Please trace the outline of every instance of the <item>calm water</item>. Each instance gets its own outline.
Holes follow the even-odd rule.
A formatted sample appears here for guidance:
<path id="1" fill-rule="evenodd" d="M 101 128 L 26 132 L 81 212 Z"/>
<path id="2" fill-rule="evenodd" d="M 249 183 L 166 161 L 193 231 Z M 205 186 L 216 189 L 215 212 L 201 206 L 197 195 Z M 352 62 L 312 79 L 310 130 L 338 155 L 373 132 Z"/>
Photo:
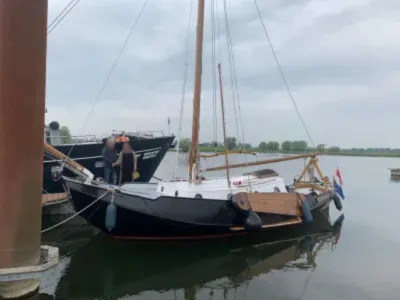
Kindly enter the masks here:
<path id="1" fill-rule="evenodd" d="M 400 160 L 383 158 L 321 157 L 320 164 L 326 175 L 331 175 L 338 164 L 341 170 L 346 198 L 343 211 L 339 213 L 332 204 L 330 211 L 331 224 L 343 213 L 344 222 L 333 227 L 323 217 L 313 227 L 300 230 L 285 230 L 273 235 L 262 236 L 252 240 L 215 241 L 206 243 L 138 243 L 114 241 L 77 220 L 44 236 L 44 243 L 56 245 L 60 248 L 61 261 L 55 272 L 42 279 L 39 299 L 208 299 L 324 299 L 399 299 L 400 289 L 398 282 L 400 271 L 398 259 L 400 255 L 400 219 L 397 214 L 400 209 L 399 182 L 391 181 L 387 172 L 387 167 L 400 167 Z M 289 183 L 304 165 L 304 159 L 267 166 L 275 169 Z M 166 178 L 171 176 L 175 160 L 175 153 L 169 153 L 155 175 Z M 185 176 L 187 167 L 185 163 L 186 155 L 179 157 L 178 175 Z M 207 161 L 209 166 L 223 163 L 222 157 Z M 233 157 L 232 161 L 242 161 L 243 157 Z M 236 169 L 234 173 L 240 174 L 244 170 Z"/>

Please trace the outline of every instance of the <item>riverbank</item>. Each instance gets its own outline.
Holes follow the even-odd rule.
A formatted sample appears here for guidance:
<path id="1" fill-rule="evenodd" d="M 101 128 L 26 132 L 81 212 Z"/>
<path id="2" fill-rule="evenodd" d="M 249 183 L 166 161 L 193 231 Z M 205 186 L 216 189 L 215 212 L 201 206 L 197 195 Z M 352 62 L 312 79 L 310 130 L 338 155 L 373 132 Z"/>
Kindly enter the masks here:
<path id="1" fill-rule="evenodd" d="M 369 152 L 365 151 L 365 152 L 346 151 L 332 152 L 326 151 L 321 153 L 322 155 L 337 156 L 345 156 L 368 157 L 386 157 L 391 158 L 400 157 L 400 153 L 390 152 Z M 258 148 L 252 148 L 248 150 L 250 151 L 259 153 L 272 154 L 301 154 L 309 152 L 311 153 L 313 151 L 263 151 Z M 224 152 L 224 148 L 204 147 L 200 147 L 200 152 Z M 175 149 L 170 149 L 170 151 L 175 151 Z"/>

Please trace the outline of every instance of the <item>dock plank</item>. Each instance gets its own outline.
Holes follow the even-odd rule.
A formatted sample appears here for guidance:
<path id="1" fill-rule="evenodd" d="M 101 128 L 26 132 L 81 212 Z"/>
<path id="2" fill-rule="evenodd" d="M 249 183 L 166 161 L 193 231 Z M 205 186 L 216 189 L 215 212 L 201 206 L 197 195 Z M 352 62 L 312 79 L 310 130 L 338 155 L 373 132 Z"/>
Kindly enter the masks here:
<path id="1" fill-rule="evenodd" d="M 67 199 L 68 197 L 67 193 L 54 193 L 50 194 L 42 194 L 42 205 L 48 205 L 53 203 L 57 203 L 58 202 Z"/>

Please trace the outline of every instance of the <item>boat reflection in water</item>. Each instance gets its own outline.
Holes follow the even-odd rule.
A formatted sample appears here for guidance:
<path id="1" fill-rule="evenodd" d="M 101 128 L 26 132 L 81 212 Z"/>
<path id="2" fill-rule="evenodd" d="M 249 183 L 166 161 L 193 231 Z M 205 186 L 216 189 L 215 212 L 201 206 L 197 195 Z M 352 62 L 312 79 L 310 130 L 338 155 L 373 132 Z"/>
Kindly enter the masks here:
<path id="1" fill-rule="evenodd" d="M 199 290 L 206 288 L 209 294 L 208 300 L 217 288 L 226 296 L 228 291 L 237 287 L 259 275 L 285 267 L 307 269 L 316 267 L 315 258 L 319 250 L 324 246 L 334 247 L 338 242 L 344 217 L 340 216 L 332 225 L 325 216 L 321 215 L 311 226 L 306 226 L 301 229 L 284 229 L 265 236 L 239 237 L 234 240 L 230 239 L 225 241 L 173 243 L 158 245 L 154 243 L 123 242 L 110 240 L 101 233 L 95 236 L 86 244 L 80 248 L 73 254 L 68 268 L 62 277 L 56 289 L 56 299 L 99 299 L 105 297 L 109 299 L 117 299 L 128 295 L 130 300 L 135 295 L 148 291 L 163 293 L 168 291 L 176 295 L 177 291 L 184 294 L 183 299 L 199 299 L 197 294 Z"/>

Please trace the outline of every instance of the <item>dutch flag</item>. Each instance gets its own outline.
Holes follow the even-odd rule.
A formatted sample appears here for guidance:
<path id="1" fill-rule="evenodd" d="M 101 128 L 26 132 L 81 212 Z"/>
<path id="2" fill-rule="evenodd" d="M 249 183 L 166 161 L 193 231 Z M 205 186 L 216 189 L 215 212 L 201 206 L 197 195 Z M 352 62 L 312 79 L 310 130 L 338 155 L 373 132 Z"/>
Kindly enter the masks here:
<path id="1" fill-rule="evenodd" d="M 334 190 L 338 196 L 339 195 L 344 201 L 345 197 L 343 191 L 343 183 L 341 174 L 338 167 L 337 167 L 336 171 L 333 177 Z"/>

